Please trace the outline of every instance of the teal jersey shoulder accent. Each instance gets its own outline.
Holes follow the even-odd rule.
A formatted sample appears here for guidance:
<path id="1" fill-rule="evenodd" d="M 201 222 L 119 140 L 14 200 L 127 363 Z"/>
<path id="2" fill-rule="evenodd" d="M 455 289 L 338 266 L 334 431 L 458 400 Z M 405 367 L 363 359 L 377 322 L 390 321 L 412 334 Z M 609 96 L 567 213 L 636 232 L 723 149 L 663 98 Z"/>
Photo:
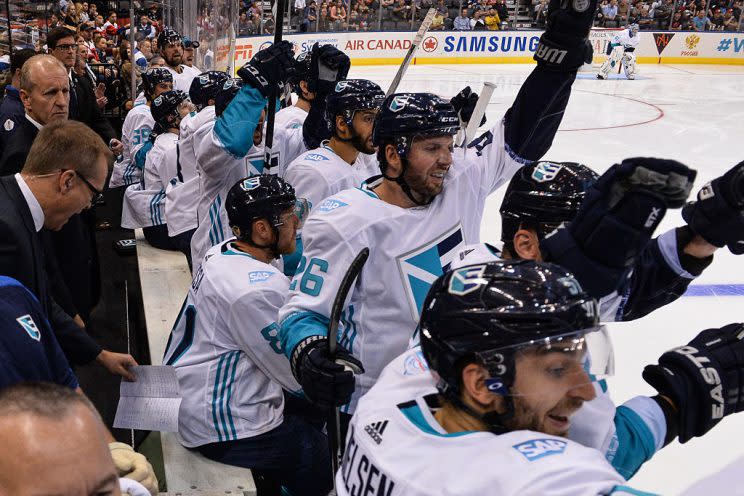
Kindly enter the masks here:
<path id="1" fill-rule="evenodd" d="M 651 458 L 656 451 L 656 445 L 653 433 L 639 415 L 630 408 L 623 406 L 618 406 L 614 420 L 618 442 L 618 448 L 611 464 L 626 480 L 631 478 L 647 460 Z"/>
<path id="2" fill-rule="evenodd" d="M 308 311 L 293 314 L 280 323 L 279 336 L 282 343 L 285 355 L 290 358 L 296 346 L 302 341 L 308 337 L 315 335 L 327 336 L 327 331 L 329 322 L 329 318 L 316 313 Z"/>
<path id="3" fill-rule="evenodd" d="M 618 485 L 613 487 L 612 492 L 611 490 L 610 495 L 614 495 L 621 496 L 619 495 L 640 496 L 659 496 L 658 494 L 641 491 L 635 489 L 627 486 L 622 485 Z"/>
<path id="4" fill-rule="evenodd" d="M 140 170 L 144 170 L 147 153 L 152 149 L 154 145 L 153 141 L 148 139 L 146 143 L 139 149 L 135 155 L 135 164 Z"/>
<path id="5" fill-rule="evenodd" d="M 471 434 L 475 431 L 466 431 L 454 433 L 441 433 L 434 429 L 426 420 L 418 404 L 414 403 L 412 404 L 399 405 L 399 409 L 408 420 L 425 433 L 441 437 L 459 437 L 465 435 Z"/>
<path id="6" fill-rule="evenodd" d="M 266 98 L 262 96 L 260 92 L 251 86 L 243 86 L 224 110 L 221 116 L 217 118 L 214 128 L 214 133 L 228 152 L 236 157 L 245 157 L 253 145 L 253 134 L 266 104 Z"/>

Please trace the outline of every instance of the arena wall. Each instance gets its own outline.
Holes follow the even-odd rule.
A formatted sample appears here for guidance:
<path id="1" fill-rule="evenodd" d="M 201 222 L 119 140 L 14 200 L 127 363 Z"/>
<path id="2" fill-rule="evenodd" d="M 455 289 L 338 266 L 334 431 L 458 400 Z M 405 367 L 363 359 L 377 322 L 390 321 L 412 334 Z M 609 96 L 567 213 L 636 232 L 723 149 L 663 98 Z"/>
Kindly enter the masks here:
<path id="1" fill-rule="evenodd" d="M 542 31 L 530 30 L 526 31 L 484 31 L 468 32 L 444 31 L 429 33 L 424 39 L 412 64 L 449 64 L 530 63 Z M 744 33 L 704 32 L 659 32 L 643 31 L 636 55 L 639 63 L 668 64 L 744 64 Z M 410 44 L 413 32 L 345 32 L 332 33 L 289 34 L 284 38 L 294 43 L 296 52 L 308 51 L 316 41 L 322 44 L 334 44 L 348 54 L 355 65 L 377 65 L 400 64 Z M 272 36 L 237 37 L 235 49 L 235 66 L 239 67 L 250 59 L 254 53 L 272 42 Z M 603 60 L 606 47 L 616 29 L 593 29 L 590 35 L 595 51 L 595 62 Z M 224 45 L 216 52 L 217 59 L 228 54 Z"/>

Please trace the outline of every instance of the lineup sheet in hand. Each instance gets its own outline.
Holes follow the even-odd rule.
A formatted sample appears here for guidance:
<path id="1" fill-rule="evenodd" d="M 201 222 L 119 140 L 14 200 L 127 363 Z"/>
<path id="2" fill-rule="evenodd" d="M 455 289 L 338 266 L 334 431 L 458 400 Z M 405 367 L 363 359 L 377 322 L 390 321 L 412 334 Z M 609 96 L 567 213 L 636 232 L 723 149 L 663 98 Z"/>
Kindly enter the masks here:
<path id="1" fill-rule="evenodd" d="M 135 366 L 130 369 L 136 378 L 136 382 L 130 382 L 122 380 L 120 387 L 120 397 L 114 422 L 116 428 L 148 430 L 166 432 L 178 432 L 178 414 L 182 399 L 180 395 L 178 381 L 175 369 L 171 366 Z"/>

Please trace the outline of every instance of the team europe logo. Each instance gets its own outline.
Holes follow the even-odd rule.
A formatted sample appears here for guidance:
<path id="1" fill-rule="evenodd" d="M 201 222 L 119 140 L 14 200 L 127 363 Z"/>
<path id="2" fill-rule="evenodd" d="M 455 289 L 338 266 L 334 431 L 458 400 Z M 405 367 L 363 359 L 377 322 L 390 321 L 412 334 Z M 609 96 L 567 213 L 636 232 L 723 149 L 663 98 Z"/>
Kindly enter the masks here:
<path id="1" fill-rule="evenodd" d="M 456 295 L 463 296 L 468 294 L 476 290 L 482 285 L 483 281 L 482 277 L 485 270 L 485 265 L 481 265 L 479 266 L 469 267 L 457 270 L 453 274 L 450 280 L 449 287 L 449 292 Z"/>
<path id="2" fill-rule="evenodd" d="M 532 176 L 533 179 L 538 182 L 548 182 L 553 180 L 558 174 L 562 168 L 562 165 L 552 163 L 548 162 L 542 162 L 537 165 L 533 171 Z"/>
<path id="3" fill-rule="evenodd" d="M 400 95 L 394 97 L 389 105 L 390 111 L 397 112 L 405 108 L 408 103 L 410 97 L 407 95 Z"/>
<path id="4" fill-rule="evenodd" d="M 256 188 L 260 185 L 260 178 L 256 177 L 252 178 L 250 178 L 246 179 L 242 182 L 241 187 L 244 191 L 250 191 Z"/>
<path id="5" fill-rule="evenodd" d="M 458 223 L 439 237 L 421 246 L 410 252 L 398 257 L 397 261 L 414 320 L 418 321 L 423 302 L 431 286 L 436 279 L 449 269 L 449 265 L 460 249 L 464 247 L 464 240 L 461 225 Z"/>
<path id="6" fill-rule="evenodd" d="M 37 341 L 40 341 L 40 332 L 31 316 L 27 314 L 17 318 L 16 320 L 31 338 Z"/>

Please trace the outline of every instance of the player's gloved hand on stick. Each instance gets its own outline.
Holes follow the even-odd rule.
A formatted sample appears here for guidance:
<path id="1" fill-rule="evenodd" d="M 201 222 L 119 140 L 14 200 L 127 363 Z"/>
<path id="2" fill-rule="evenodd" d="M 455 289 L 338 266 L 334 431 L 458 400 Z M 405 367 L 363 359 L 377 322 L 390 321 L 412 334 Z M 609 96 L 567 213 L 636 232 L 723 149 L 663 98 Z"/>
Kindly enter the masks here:
<path id="1" fill-rule="evenodd" d="M 454 108 L 459 117 L 461 122 L 467 125 L 475 109 L 479 96 L 477 93 L 473 92 L 469 86 L 467 86 L 451 99 L 450 102 Z M 485 114 L 480 121 L 479 126 L 483 126 L 486 122 Z"/>
<path id="2" fill-rule="evenodd" d="M 643 372 L 643 378 L 662 395 L 666 396 L 674 402 L 678 416 L 679 442 L 684 443 L 694 437 L 702 436 L 720 422 L 723 417 L 744 410 L 744 324 L 734 323 L 721 328 L 704 330 L 687 345 L 673 349 L 660 356 L 658 364 L 646 366 Z"/>
<path id="3" fill-rule="evenodd" d="M 744 161 L 736 165 L 722 176 L 705 185 L 698 193 L 697 200 L 686 204 L 682 211 L 682 215 L 692 231 L 699 235 L 709 243 L 717 247 L 727 246 L 731 252 L 738 255 L 744 253 Z"/>
<path id="4" fill-rule="evenodd" d="M 546 31 L 541 37 L 534 58 L 538 64 L 544 68 L 557 71 L 574 71 L 583 65 L 593 52 L 590 45 L 585 42 L 593 22 L 595 12 L 597 8 L 597 0 L 550 0 L 546 18 Z"/>
<path id="5" fill-rule="evenodd" d="M 294 70 L 293 45 L 287 41 L 281 41 L 257 52 L 251 60 L 238 70 L 238 76 L 247 84 L 259 90 L 267 98 L 273 88 L 278 88 L 277 94 L 281 93 L 285 82 Z"/>
<path id="6" fill-rule="evenodd" d="M 320 45 L 316 42 L 312 47 L 310 72 L 308 80 L 308 87 L 309 91 L 318 93 L 322 95 L 330 93 L 334 88 L 337 82 L 346 79 L 350 66 L 350 60 L 348 56 L 333 45 Z"/>
<path id="7" fill-rule="evenodd" d="M 335 362 L 331 360 L 328 354 L 327 339 L 317 336 L 313 336 L 300 343 L 293 352 L 291 361 L 292 371 L 295 377 L 301 385 L 305 394 L 310 401 L 321 408 L 330 408 L 343 405 L 349 402 L 355 386 L 354 374 L 364 373 L 362 363 L 342 347 L 338 346 Z"/>
<path id="8" fill-rule="evenodd" d="M 544 258 L 579 274 L 588 272 L 593 276 L 579 279 L 589 293 L 598 298 L 608 294 L 618 286 L 623 272 L 634 264 L 637 257 L 647 244 L 666 212 L 667 208 L 678 208 L 683 205 L 692 187 L 697 172 L 676 161 L 651 158 L 631 158 L 613 166 L 607 171 L 589 188 L 576 216 L 568 226 L 557 230 L 540 242 Z"/>
<path id="9" fill-rule="evenodd" d="M 109 443 L 109 448 L 115 465 L 120 477 L 125 477 L 138 482 L 146 488 L 154 495 L 158 494 L 158 482 L 152 466 L 145 457 L 145 456 L 137 452 L 130 446 L 124 443 L 118 442 Z"/>

